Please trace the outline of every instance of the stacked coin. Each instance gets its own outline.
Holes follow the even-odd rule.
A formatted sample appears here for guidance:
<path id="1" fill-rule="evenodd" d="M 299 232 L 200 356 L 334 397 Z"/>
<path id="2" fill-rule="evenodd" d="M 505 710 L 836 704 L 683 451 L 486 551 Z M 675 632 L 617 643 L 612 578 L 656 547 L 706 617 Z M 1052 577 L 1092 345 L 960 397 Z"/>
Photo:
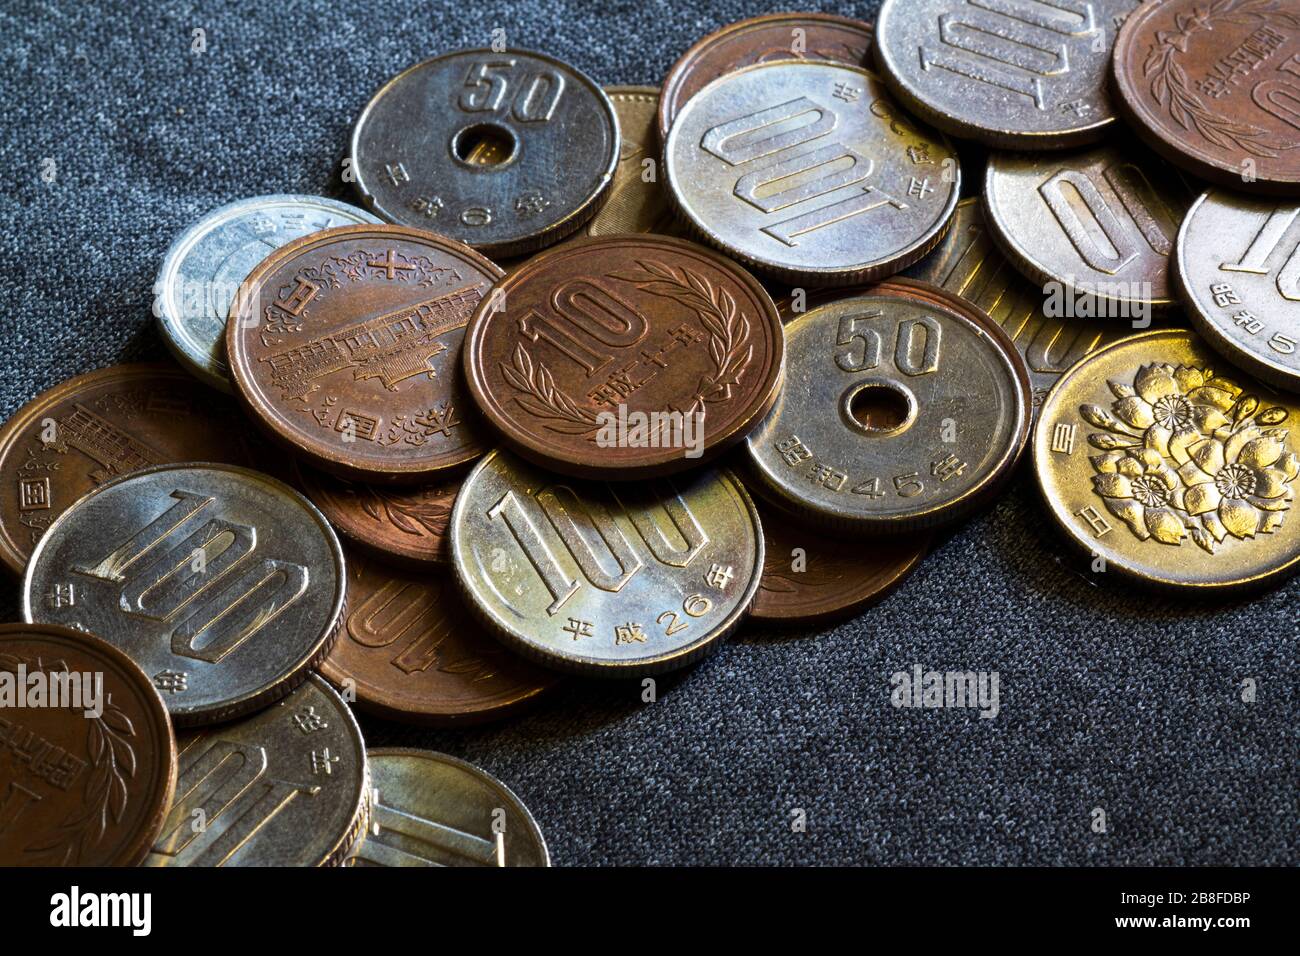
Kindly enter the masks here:
<path id="1" fill-rule="evenodd" d="M 1300 275 L 1300 17 L 1279 0 L 1194 8 L 1191 0 L 1047 5 L 1020 0 L 884 0 L 876 26 L 826 14 L 778 14 L 722 26 L 689 48 L 661 86 L 607 87 L 546 53 L 492 48 L 447 52 L 397 73 L 358 114 L 348 162 L 367 212 L 336 200 L 292 194 L 231 201 L 182 232 L 163 261 L 155 297 L 159 332 L 182 366 L 133 365 L 89 371 L 36 397 L 0 430 L 0 465 L 16 491 L 0 503 L 0 558 L 22 577 L 23 624 L 0 626 L 0 785 L 11 784 L 0 832 L 0 862 L 216 865 L 548 865 L 549 853 L 533 816 L 502 782 L 452 756 L 366 746 L 352 707 L 391 720 L 452 728 L 521 714 L 569 674 L 645 680 L 713 654 L 747 617 L 770 626 L 814 625 L 865 611 L 922 563 L 935 535 L 990 504 L 1029 447 L 1049 514 L 1099 572 L 1200 593 L 1276 582 L 1300 567 L 1300 523 L 1289 519 L 1300 457 L 1289 427 L 1299 413 Z M 30 715 L 13 691 L 57 677 L 85 692 Z M 979 198 L 962 199 L 961 156 L 977 160 Z"/>

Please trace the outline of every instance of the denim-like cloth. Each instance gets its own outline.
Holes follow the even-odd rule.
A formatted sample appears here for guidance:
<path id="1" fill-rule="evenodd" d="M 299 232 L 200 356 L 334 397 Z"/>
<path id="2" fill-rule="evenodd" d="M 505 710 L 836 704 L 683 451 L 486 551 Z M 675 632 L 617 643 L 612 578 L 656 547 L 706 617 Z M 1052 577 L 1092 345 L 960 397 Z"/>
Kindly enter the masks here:
<path id="1" fill-rule="evenodd" d="M 833 628 L 778 634 L 746 629 L 701 666 L 659 681 L 657 703 L 642 704 L 640 682 L 570 682 L 528 715 L 485 729 L 438 733 L 365 718 L 370 744 L 429 747 L 470 760 L 505 780 L 536 814 L 557 864 L 830 863 L 935 864 L 1294 864 L 1300 861 L 1297 633 L 1300 581 L 1247 600 L 1211 606 L 1150 596 L 1117 583 L 1097 588 L 1076 571 L 1025 469 L 1000 502 L 950 535 L 897 593 L 856 619 Z M 172 237 L 204 213 L 233 199 L 275 192 L 319 193 L 354 200 L 339 174 L 352 123 L 375 89 L 395 72 L 438 52 L 490 43 L 492 28 L 505 28 L 508 44 L 546 51 L 581 67 L 602 83 L 656 83 L 691 42 L 726 22 L 795 4 L 728 2 L 467 2 L 446 5 L 390 0 L 376 6 L 310 2 L 153 4 L 7 3 L 0 17 L 0 165 L 7 179 L 0 201 L 6 257 L 0 280 L 4 352 L 0 412 L 7 417 L 32 395 L 78 372 L 123 360 L 166 357 L 150 317 L 152 281 Z M 1001 713 L 988 721 L 967 710 L 899 710 L 890 705 L 890 674 L 924 668 L 998 672 Z M 870 20 L 872 2 L 811 5 Z M 1257 701 L 1241 701 L 1242 679 L 1257 681 Z M 1106 833 L 1093 832 L 1094 807 L 1106 812 Z M 192 53 L 195 28 L 205 31 L 206 53 Z M 12 585 L 0 617 L 17 618 Z M 806 811 L 806 833 L 792 829 L 795 808 Z M 54 183 L 41 179 L 45 159 L 54 160 Z"/>

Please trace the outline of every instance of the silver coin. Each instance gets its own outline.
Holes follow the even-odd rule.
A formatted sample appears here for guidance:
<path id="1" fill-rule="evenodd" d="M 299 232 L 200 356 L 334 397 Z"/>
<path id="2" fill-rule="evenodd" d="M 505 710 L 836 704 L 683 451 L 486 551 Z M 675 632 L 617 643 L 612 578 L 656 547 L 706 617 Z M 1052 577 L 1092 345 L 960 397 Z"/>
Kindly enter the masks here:
<path id="1" fill-rule="evenodd" d="M 686 103 L 672 125 L 665 147 L 665 175 L 677 206 L 699 236 L 748 264 L 786 281 L 816 285 L 845 285 L 893 273 L 922 257 L 943 236 L 960 194 L 960 165 L 945 137 L 918 126 L 897 107 L 875 76 L 857 67 L 827 62 L 780 61 L 747 67 L 714 80 Z"/>
<path id="2" fill-rule="evenodd" d="M 369 207 L 390 222 L 444 234 L 489 255 L 508 256 L 536 250 L 574 231 L 592 216 L 613 179 L 621 148 L 617 116 L 607 95 L 586 74 L 552 57 L 530 51 L 473 49 L 445 54 L 418 64 L 395 76 L 376 92 L 356 122 L 350 145 L 356 187 Z"/>
<path id="3" fill-rule="evenodd" d="M 1153 311 L 1173 304 L 1168 263 L 1180 222 L 1193 197 L 1184 180 L 1172 167 L 1144 149 L 1106 145 L 1068 153 L 1024 154 L 995 153 L 989 156 L 984 185 L 985 214 L 993 237 L 1008 260 L 1074 317 L 1136 320 L 1140 328 Z"/>
<path id="4" fill-rule="evenodd" d="M 155 285 L 155 314 L 163 341 L 181 364 L 204 382 L 229 394 L 233 389 L 224 353 L 224 337 L 229 308 L 242 281 L 268 254 L 296 239 L 316 231 L 344 225 L 380 222 L 370 213 L 337 200 L 309 195 L 284 194 L 263 196 L 234 202 L 214 210 L 177 236 L 165 257 Z"/>
<path id="5" fill-rule="evenodd" d="M 127 652 L 161 692 L 177 725 L 218 722 L 252 711 L 289 692 L 327 654 L 334 641 L 344 599 L 345 580 L 341 547 L 325 519 L 304 497 L 277 480 L 247 469 L 217 464 L 180 464 L 149 468 L 104 484 L 75 503 L 50 526 L 30 558 L 23 585 L 22 610 L 26 622 L 60 624 L 93 633 Z"/>
<path id="6" fill-rule="evenodd" d="M 372 823 L 364 841 L 349 855 L 347 865 L 398 867 L 464 866 L 549 866 L 549 855 L 542 833 L 525 805 L 505 785 L 478 767 L 444 754 L 404 748 L 376 748 L 367 753 L 372 783 Z"/>
<path id="7" fill-rule="evenodd" d="M 1022 0 L 884 0 L 875 24 L 875 62 L 886 82 L 905 107 L 930 124 L 950 134 L 1007 149 L 1053 149 L 1100 141 L 1115 118 L 1106 86 L 1110 56 L 1119 25 L 1140 0 L 1064 0 L 1060 3 Z"/>
<path id="8" fill-rule="evenodd" d="M 1300 205 L 1257 200 L 1216 188 L 1198 198 L 1186 216 L 1178 236 L 1174 266 L 1175 285 L 1194 325 L 1213 347 L 1237 365 L 1278 387 L 1300 392 Z"/>
<path id="9" fill-rule="evenodd" d="M 765 421 L 747 436 L 748 477 L 763 495 L 801 520 L 844 533 L 900 534 L 957 520 L 988 499 L 1007 477 L 1026 446 L 1031 416 L 1028 376 L 1009 339 L 980 311 L 959 297 L 909 280 L 894 279 L 806 311 L 788 324 L 785 390 Z"/>
<path id="10" fill-rule="evenodd" d="M 929 282 L 962 296 L 983 310 L 1006 332 L 1025 361 L 1031 382 L 1035 417 L 1050 388 L 1068 368 L 1087 355 L 1106 344 L 1132 332 L 1127 325 L 1059 314 L 1047 304 L 1041 289 L 1029 281 L 1007 261 L 990 238 L 980 199 L 971 198 L 960 201 L 952 226 L 940 244 L 927 257 L 904 272 L 904 276 Z"/>
<path id="11" fill-rule="evenodd" d="M 558 669 L 609 677 L 639 676 L 683 667 L 715 648 L 748 611 L 762 575 L 763 544 L 757 512 L 741 484 L 728 473 L 708 471 L 679 479 L 613 485 L 558 478 L 500 450 L 485 457 L 464 482 L 452 512 L 451 539 L 455 572 L 472 608 L 504 640 L 523 654 Z"/>
<path id="12" fill-rule="evenodd" d="M 287 698 L 240 721 L 179 736 L 179 774 L 172 808 L 145 864 L 151 866 L 338 866 L 363 835 L 370 820 L 370 791 L 365 747 L 360 728 L 345 702 L 322 678 L 313 674 Z"/>

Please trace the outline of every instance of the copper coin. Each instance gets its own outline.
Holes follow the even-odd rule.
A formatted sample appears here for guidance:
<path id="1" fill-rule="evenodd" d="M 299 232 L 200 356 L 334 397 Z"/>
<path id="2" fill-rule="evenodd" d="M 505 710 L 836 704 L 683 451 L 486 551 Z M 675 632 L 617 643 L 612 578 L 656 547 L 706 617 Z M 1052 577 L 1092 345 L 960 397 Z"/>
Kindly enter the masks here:
<path id="1" fill-rule="evenodd" d="M 871 68 L 872 26 L 865 22 L 829 14 L 809 13 L 789 13 L 759 16 L 728 25 L 696 42 L 670 69 L 663 83 L 659 109 L 659 132 L 664 139 L 681 105 L 712 80 L 746 66 L 777 60 L 800 59 L 827 61 Z"/>
<path id="2" fill-rule="evenodd" d="M 766 553 L 761 580 L 750 614 L 755 621 L 782 624 L 825 622 L 848 616 L 889 594 L 918 566 L 930 546 L 930 536 L 922 534 L 901 539 L 859 539 L 851 543 L 829 538 L 809 529 L 798 520 L 766 506 L 759 505 Z"/>
<path id="3" fill-rule="evenodd" d="M 1119 107 L 1136 132 L 1166 158 L 1205 179 L 1247 192 L 1300 196 L 1300 6 L 1291 0 L 1150 0 L 1128 17 L 1118 35 L 1113 55 L 1113 73 Z"/>
<path id="4" fill-rule="evenodd" d="M 498 267 L 461 243 L 404 227 L 362 225 L 321 231 L 278 249 L 251 272 L 231 309 L 226 342 L 236 390 L 256 421 L 272 436 L 319 467 L 334 474 L 379 482 L 417 482 L 480 457 L 483 450 L 472 406 L 464 392 L 457 367 L 466 321 L 501 273 Z"/>
<path id="5" fill-rule="evenodd" d="M 446 479 L 423 485 L 404 487 L 381 486 L 335 477 L 306 466 L 298 466 L 298 486 L 352 546 L 366 550 L 379 559 L 414 567 L 424 567 L 450 564 L 451 557 L 447 531 L 452 507 L 461 482 L 460 478 Z"/>
<path id="6" fill-rule="evenodd" d="M 450 576 L 407 572 L 349 551 L 347 555 L 347 607 L 341 637 L 321 666 L 321 673 L 337 686 L 354 691 L 357 704 L 362 709 L 393 720 L 438 725 L 468 725 L 496 719 L 522 709 L 559 681 L 557 677 L 512 654 L 472 619 Z"/>
<path id="7" fill-rule="evenodd" d="M 161 828 L 178 779 L 176 744 L 163 701 L 144 673 L 122 651 L 88 634 L 52 625 L 0 624 L 0 865 L 131 866 L 142 861 Z"/>
<path id="8" fill-rule="evenodd" d="M 776 400 L 782 375 L 784 340 L 780 319 L 769 295 L 753 277 L 730 261 L 702 247 L 680 239 L 650 235 L 622 235 L 589 240 L 547 251 L 507 277 L 473 315 L 463 356 L 470 388 L 480 408 L 510 446 L 535 463 L 572 476 L 633 479 L 664 475 L 694 468 L 740 441 Z"/>
<path id="9" fill-rule="evenodd" d="M 21 574 L 37 541 L 67 507 L 105 481 L 153 465 L 195 460 L 251 465 L 258 456 L 236 403 L 202 386 L 174 365 L 145 363 L 110 366 L 72 378 L 36 396 L 0 429 L 0 483 L 10 490 L 0 496 L 0 559 L 14 573 Z"/>

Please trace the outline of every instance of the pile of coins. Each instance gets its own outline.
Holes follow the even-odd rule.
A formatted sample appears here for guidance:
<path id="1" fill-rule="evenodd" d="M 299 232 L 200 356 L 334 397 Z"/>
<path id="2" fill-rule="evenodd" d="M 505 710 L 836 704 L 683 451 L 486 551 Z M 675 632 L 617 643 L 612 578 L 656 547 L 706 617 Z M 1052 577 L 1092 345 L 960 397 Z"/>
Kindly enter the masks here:
<path id="1" fill-rule="evenodd" d="M 658 87 L 602 87 L 572 65 L 523 49 L 446 52 L 397 74 L 374 95 L 355 124 L 345 168 L 366 208 L 300 194 L 243 199 L 213 211 L 176 238 L 158 275 L 157 326 L 181 367 L 125 364 L 86 373 L 33 398 L 0 432 L 0 559 L 22 576 L 23 623 L 0 628 L 0 674 L 67 687 L 74 675 L 102 675 L 103 706 L 2 710 L 0 753 L 0 862 L 201 864 L 546 864 L 547 847 L 526 808 L 486 772 L 437 753 L 366 748 L 350 706 L 394 720 L 453 727 L 515 714 L 570 674 L 645 679 L 701 660 L 744 620 L 806 625 L 856 614 L 919 566 L 934 533 L 988 505 L 1029 447 L 1047 508 L 1091 571 L 1198 594 L 1277 582 L 1300 563 L 1300 521 L 1289 520 L 1300 460 L 1290 429 L 1300 404 L 1300 13 L 1289 0 L 1107 0 L 1049 5 L 1021 0 L 885 0 L 876 25 L 820 14 L 779 14 L 731 24 L 692 45 Z M 981 196 L 962 199 L 963 165 L 984 167 Z"/>

